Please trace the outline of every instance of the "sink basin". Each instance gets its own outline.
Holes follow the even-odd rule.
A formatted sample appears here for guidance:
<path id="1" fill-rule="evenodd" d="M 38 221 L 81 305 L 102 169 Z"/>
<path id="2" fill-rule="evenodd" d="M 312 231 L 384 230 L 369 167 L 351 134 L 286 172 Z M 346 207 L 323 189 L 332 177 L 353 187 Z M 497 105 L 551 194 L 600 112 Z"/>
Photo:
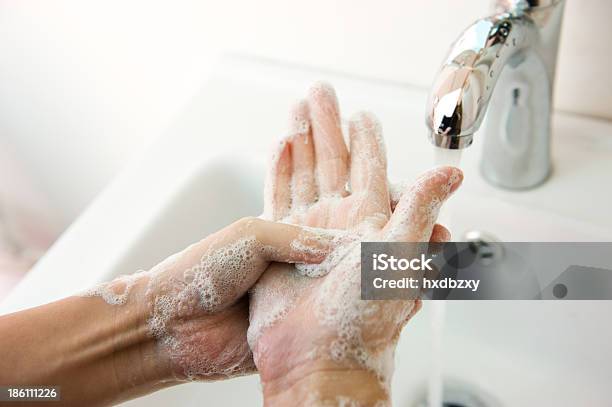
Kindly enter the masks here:
<path id="1" fill-rule="evenodd" d="M 429 145 L 423 123 L 426 90 L 235 58 L 226 60 L 166 134 L 129 166 L 67 231 L 56 244 L 0 306 L 0 313 L 8 312 L 48 302 L 125 273 L 148 268 L 173 253 L 242 216 L 261 214 L 264 164 L 270 146 L 283 132 L 287 107 L 314 79 L 327 79 L 337 87 L 343 113 L 371 107 L 383 122 L 389 151 L 390 179 L 413 179 L 434 162 L 433 148 Z M 440 360 L 443 376 L 465 382 L 493 396 L 502 405 L 609 405 L 608 386 L 612 361 L 612 329 L 606 322 L 612 312 L 612 302 L 455 301 L 447 303 L 441 350 L 432 350 L 432 335 L 437 335 L 431 321 L 432 303 L 427 303 L 402 334 L 396 357 L 394 405 L 410 406 L 426 384 L 433 359 Z M 612 241 L 612 218 L 609 214 L 612 192 L 605 186 L 612 171 L 612 124 L 559 114 L 554 117 L 555 140 L 553 155 L 555 170 L 549 182 L 532 191 L 512 192 L 495 189 L 484 182 L 478 171 L 478 141 L 462 155 L 466 182 L 442 215 L 456 237 L 474 229 L 488 232 L 505 241 Z M 168 389 L 125 404 L 130 406 L 201 405 L 245 406 L 262 404 L 257 375 L 234 380 L 209 384 L 195 383 Z"/>

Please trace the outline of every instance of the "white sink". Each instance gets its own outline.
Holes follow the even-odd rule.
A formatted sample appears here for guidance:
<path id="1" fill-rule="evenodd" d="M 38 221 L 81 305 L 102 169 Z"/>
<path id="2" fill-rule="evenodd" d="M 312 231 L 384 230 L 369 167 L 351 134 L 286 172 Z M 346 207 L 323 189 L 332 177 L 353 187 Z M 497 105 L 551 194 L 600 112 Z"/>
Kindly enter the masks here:
<path id="1" fill-rule="evenodd" d="M 385 130 L 392 179 L 412 179 L 433 164 L 433 150 L 426 139 L 423 115 L 426 90 L 348 78 L 332 74 L 235 59 L 226 60 L 172 128 L 125 171 L 80 217 L 0 307 L 0 312 L 13 311 L 53 300 L 121 274 L 151 267 L 161 259 L 240 217 L 260 214 L 264 159 L 273 141 L 283 134 L 287 107 L 315 80 L 326 79 L 336 86 L 344 114 L 369 107 L 381 118 Z M 503 405 L 609 405 L 608 386 L 612 361 L 612 329 L 609 324 L 612 302 L 488 302 L 449 302 L 444 330 L 442 365 L 444 375 L 470 384 L 495 397 Z M 446 216 L 456 237 L 471 229 L 484 230 L 506 241 L 612 241 L 612 216 L 608 215 L 612 196 L 607 178 L 612 172 L 612 124 L 558 114 L 554 119 L 554 174 L 546 184 L 532 191 L 514 192 L 498 190 L 485 183 L 478 173 L 479 141 L 462 155 L 466 184 L 451 201 Z M 394 392 L 395 405 L 409 406 L 425 385 L 432 360 L 430 316 L 431 304 L 426 304 L 422 312 L 406 328 L 398 348 Z M 135 406 L 196 405 L 244 406 L 262 404 L 257 376 L 210 384 L 195 383 L 166 390 L 126 404 Z"/>

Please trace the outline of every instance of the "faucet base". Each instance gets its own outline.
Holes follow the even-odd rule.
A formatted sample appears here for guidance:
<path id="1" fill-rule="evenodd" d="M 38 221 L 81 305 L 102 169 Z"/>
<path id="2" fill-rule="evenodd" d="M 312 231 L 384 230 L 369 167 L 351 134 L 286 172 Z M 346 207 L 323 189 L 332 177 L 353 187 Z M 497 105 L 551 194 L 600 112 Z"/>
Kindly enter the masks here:
<path id="1" fill-rule="evenodd" d="M 546 69 L 540 57 L 534 52 L 519 53 L 514 57 L 521 63 L 509 63 L 500 74 L 496 88 L 490 102 L 489 111 L 482 129 L 484 133 L 481 169 L 484 176 L 490 183 L 508 189 L 528 189 L 541 184 L 549 177 L 551 165 L 550 150 L 550 126 L 552 89 Z"/>
<path id="2" fill-rule="evenodd" d="M 526 184 L 518 183 L 507 183 L 505 179 L 497 177 L 493 173 L 489 172 L 485 165 L 481 164 L 480 169 L 481 174 L 486 181 L 490 184 L 496 187 L 503 189 L 517 191 L 525 191 L 533 189 L 538 187 L 547 182 L 553 173 L 551 168 L 543 177 L 536 181 L 531 182 Z"/>

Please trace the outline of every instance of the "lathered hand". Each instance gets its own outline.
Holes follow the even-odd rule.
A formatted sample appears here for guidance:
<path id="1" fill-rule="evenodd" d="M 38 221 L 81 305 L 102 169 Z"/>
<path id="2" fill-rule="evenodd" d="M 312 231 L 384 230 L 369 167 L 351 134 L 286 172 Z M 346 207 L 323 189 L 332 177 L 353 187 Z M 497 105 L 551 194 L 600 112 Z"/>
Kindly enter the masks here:
<path id="1" fill-rule="evenodd" d="M 272 262 L 318 263 L 329 253 L 334 237 L 324 231 L 246 217 L 172 256 L 150 270 L 120 277 L 81 294 L 38 307 L 0 317 L 0 349 L 3 355 L 0 372 L 0 382 L 24 386 L 61 386 L 61 400 L 58 405 L 74 406 L 115 404 L 169 386 L 191 380 L 215 380 L 246 374 L 255 370 L 251 351 L 247 343 L 248 311 L 247 291 Z"/>
<path id="2" fill-rule="evenodd" d="M 85 295 L 100 296 L 109 303 L 138 308 L 140 314 L 145 320 L 149 335 L 157 340 L 158 352 L 156 358 L 169 368 L 173 380 L 215 379 L 247 374 L 255 370 L 250 349 L 247 344 L 248 310 L 246 292 L 257 280 L 271 262 L 304 263 L 319 263 L 329 251 L 333 236 L 323 231 L 253 218 L 244 218 L 170 257 L 149 271 L 124 276 L 88 291 Z"/>
<path id="3" fill-rule="evenodd" d="M 251 292 L 249 340 L 262 381 L 266 405 L 333 405 L 351 402 L 357 405 L 387 404 L 389 395 L 394 348 L 401 329 L 420 307 L 420 301 L 360 301 L 360 241 L 403 241 L 410 242 L 445 241 L 450 238 L 449 231 L 435 223 L 440 206 L 462 181 L 462 171 L 449 167 L 438 168 L 426 173 L 404 192 L 392 213 L 387 181 L 385 152 L 380 122 L 370 113 L 359 113 L 349 123 L 350 153 L 344 142 L 335 93 L 329 85 L 319 84 L 312 88 L 307 99 L 292 109 L 290 136 L 281 141 L 272 162 L 266 190 L 265 215 L 272 219 L 331 229 L 336 236 L 334 251 L 318 266 L 298 267 L 298 274 L 293 266 L 272 263 Z"/>

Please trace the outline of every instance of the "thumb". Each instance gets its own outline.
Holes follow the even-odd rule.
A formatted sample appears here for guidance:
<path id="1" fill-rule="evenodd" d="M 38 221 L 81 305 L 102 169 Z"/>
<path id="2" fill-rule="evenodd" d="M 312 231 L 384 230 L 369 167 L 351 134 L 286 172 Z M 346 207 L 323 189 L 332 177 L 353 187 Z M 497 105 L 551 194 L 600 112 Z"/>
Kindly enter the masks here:
<path id="1" fill-rule="evenodd" d="M 428 242 L 431 237 L 440 207 L 446 200 L 461 184 L 463 177 L 461 170 L 453 167 L 440 167 L 429 171 L 422 175 L 411 188 L 403 193 L 390 220 L 383 231 L 386 241 Z"/>
<path id="2" fill-rule="evenodd" d="M 151 271 L 152 278 L 158 283 L 153 283 L 155 296 L 167 295 L 176 298 L 181 297 L 182 293 L 196 293 L 206 311 L 215 312 L 235 303 L 258 279 L 272 261 L 288 263 L 319 263 L 327 256 L 333 245 L 334 235 L 321 230 L 276 222 L 250 217 L 244 218 L 192 245 L 154 267 Z"/>

